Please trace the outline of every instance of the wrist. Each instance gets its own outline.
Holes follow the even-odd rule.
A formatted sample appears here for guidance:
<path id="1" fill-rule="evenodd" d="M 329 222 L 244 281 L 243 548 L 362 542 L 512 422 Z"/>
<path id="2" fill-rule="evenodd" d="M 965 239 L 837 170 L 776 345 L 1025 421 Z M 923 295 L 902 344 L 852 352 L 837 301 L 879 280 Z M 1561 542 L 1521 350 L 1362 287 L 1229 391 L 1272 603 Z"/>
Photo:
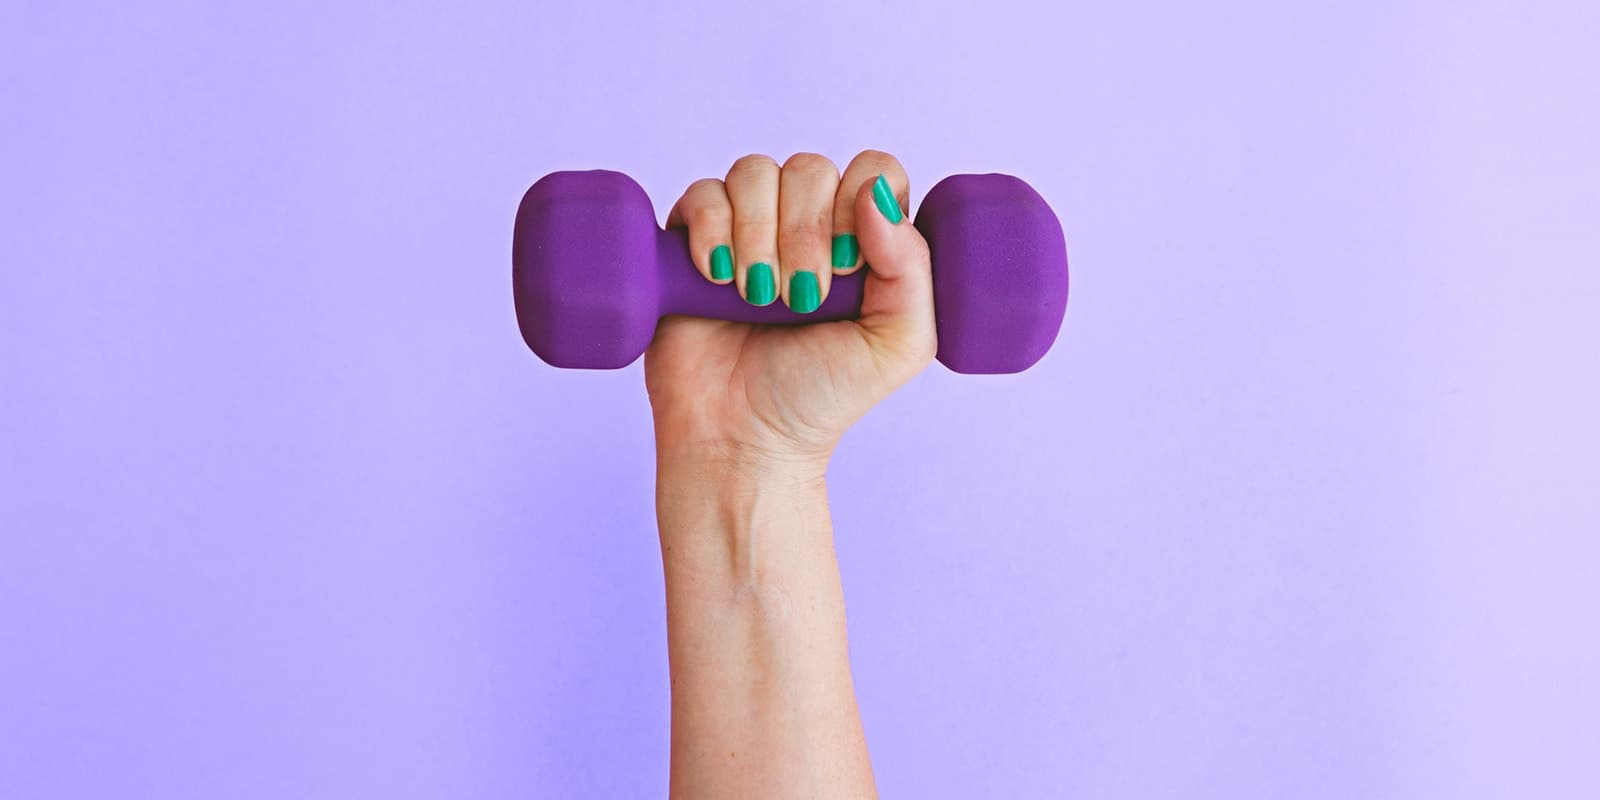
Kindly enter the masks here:
<path id="1" fill-rule="evenodd" d="M 691 565 L 706 576 L 722 575 L 738 586 L 782 577 L 795 562 L 795 555 L 821 545 L 831 553 L 825 474 L 826 458 L 738 443 L 705 440 L 694 442 L 658 442 L 656 505 L 664 556 L 670 568 Z"/>
<path id="2" fill-rule="evenodd" d="M 691 477 L 703 486 L 745 489 L 799 487 L 823 484 L 832 448 L 802 448 L 722 438 L 700 437 L 664 437 L 658 435 L 656 443 L 658 478 Z"/>
<path id="3" fill-rule="evenodd" d="M 798 436 L 777 430 L 748 414 L 729 414 L 699 407 L 688 409 L 656 404 L 653 410 L 658 467 L 713 472 L 718 479 L 762 483 L 791 483 L 797 481 L 820 481 L 826 472 L 837 438 L 819 435 Z"/>

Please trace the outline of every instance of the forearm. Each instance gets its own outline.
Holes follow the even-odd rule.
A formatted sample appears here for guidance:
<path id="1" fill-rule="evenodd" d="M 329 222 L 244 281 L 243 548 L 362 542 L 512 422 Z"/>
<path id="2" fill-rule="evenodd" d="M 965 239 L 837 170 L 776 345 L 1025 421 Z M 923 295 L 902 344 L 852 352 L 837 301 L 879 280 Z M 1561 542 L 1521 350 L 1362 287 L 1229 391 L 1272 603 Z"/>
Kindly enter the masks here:
<path id="1" fill-rule="evenodd" d="M 741 454 L 695 447 L 662 447 L 658 453 L 657 506 L 667 592 L 668 634 L 672 681 L 672 796 L 687 798 L 857 798 L 876 797 L 849 669 L 843 597 L 833 546 L 822 463 L 745 458 Z"/>

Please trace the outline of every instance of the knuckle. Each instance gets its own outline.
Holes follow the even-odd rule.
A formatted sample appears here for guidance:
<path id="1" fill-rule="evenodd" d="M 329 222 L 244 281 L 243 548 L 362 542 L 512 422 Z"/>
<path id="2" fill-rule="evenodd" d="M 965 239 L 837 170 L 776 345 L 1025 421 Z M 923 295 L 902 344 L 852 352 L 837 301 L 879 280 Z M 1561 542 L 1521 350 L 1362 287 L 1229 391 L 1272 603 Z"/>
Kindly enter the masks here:
<path id="1" fill-rule="evenodd" d="M 937 342 L 934 334 L 931 330 L 924 334 L 907 334 L 905 338 L 894 344 L 891 350 L 904 378 L 908 379 L 935 360 L 937 355 Z"/>
<path id="2" fill-rule="evenodd" d="M 913 336 L 908 343 L 908 356 L 920 365 L 925 366 L 935 360 L 938 348 L 936 332 L 931 324 L 922 335 Z"/>
<path id="3" fill-rule="evenodd" d="M 684 210 L 684 220 L 692 229 L 710 229 L 727 227 L 730 217 L 729 211 L 718 205 L 702 203 L 693 205 Z"/>
<path id="4" fill-rule="evenodd" d="M 793 154 L 782 166 L 783 177 L 788 178 L 795 176 L 813 179 L 830 179 L 837 180 L 838 176 L 837 168 L 831 160 L 819 154 L 807 152 Z"/>
<path id="5" fill-rule="evenodd" d="M 763 215 L 747 215 L 735 216 L 732 221 L 732 229 L 735 236 L 745 238 L 763 238 L 770 241 L 775 237 L 776 233 L 775 229 L 776 221 L 770 217 Z"/>
<path id="6" fill-rule="evenodd" d="M 780 235 L 783 239 L 799 242 L 824 239 L 830 233 L 831 225 L 825 215 L 818 213 L 786 221 L 780 230 Z"/>
<path id="7" fill-rule="evenodd" d="M 920 236 L 912 237 L 910 248 L 911 254 L 919 264 L 926 266 L 931 264 L 931 251 L 925 239 Z"/>
<path id="8" fill-rule="evenodd" d="M 776 160 L 770 156 L 763 154 L 750 154 L 735 160 L 729 170 L 728 175 L 729 180 L 740 178 L 758 177 L 769 173 L 778 171 L 780 168 Z"/>
<path id="9" fill-rule="evenodd" d="M 724 191 L 722 180 L 714 178 L 702 178 L 691 183 L 685 191 L 685 195 L 698 202 L 705 202 L 721 197 Z"/>
<path id="10" fill-rule="evenodd" d="M 906 173 L 897 158 L 886 152 L 874 149 L 869 149 L 861 151 L 853 162 L 874 174 L 884 174 L 890 176 L 902 176 Z"/>

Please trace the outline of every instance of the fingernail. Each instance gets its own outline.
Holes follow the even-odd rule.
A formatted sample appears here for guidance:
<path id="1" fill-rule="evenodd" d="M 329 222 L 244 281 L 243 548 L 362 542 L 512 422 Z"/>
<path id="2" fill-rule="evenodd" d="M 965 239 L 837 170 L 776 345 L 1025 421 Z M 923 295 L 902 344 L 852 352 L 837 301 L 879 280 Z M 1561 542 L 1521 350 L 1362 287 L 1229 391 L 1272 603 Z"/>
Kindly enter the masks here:
<path id="1" fill-rule="evenodd" d="M 711 251 L 710 266 L 711 275 L 714 280 L 728 280 L 734 277 L 733 266 L 730 248 L 726 245 L 719 245 Z"/>
<path id="2" fill-rule="evenodd" d="M 892 189 L 883 174 L 879 174 L 873 186 L 873 197 L 875 205 L 885 218 L 892 224 L 898 224 L 903 220 L 904 216 Z"/>
<path id="3" fill-rule="evenodd" d="M 753 305 L 763 306 L 772 302 L 776 296 L 776 288 L 771 266 L 763 262 L 757 262 L 749 267 L 746 283 L 746 300 Z"/>
<path id="4" fill-rule="evenodd" d="M 854 234 L 847 233 L 834 236 L 832 240 L 832 267 L 838 269 L 846 269 L 854 267 L 859 256 L 859 241 Z"/>
<path id="5" fill-rule="evenodd" d="M 816 274 L 810 271 L 797 271 L 791 276 L 789 303 L 791 309 L 796 312 L 804 314 L 814 312 L 819 306 L 821 301 L 819 283 Z"/>

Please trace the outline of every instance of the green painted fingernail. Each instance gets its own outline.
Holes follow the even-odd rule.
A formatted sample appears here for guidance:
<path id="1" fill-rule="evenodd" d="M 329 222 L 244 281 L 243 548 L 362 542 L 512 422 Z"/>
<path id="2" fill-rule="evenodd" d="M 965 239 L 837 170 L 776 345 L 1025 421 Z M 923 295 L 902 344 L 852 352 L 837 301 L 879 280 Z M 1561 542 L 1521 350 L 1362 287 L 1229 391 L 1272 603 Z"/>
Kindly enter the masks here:
<path id="1" fill-rule="evenodd" d="M 883 174 L 879 174 L 873 186 L 873 197 L 876 207 L 891 224 L 898 224 L 903 220 L 904 216 L 892 189 Z"/>
<path id="2" fill-rule="evenodd" d="M 730 248 L 726 245 L 720 245 L 712 250 L 710 260 L 711 277 L 715 280 L 727 280 L 733 278 L 733 264 Z"/>
<path id="3" fill-rule="evenodd" d="M 746 283 L 746 300 L 753 305 L 763 306 L 772 302 L 776 296 L 776 288 L 771 266 L 763 262 L 757 262 L 749 267 Z"/>
<path id="4" fill-rule="evenodd" d="M 859 241 L 855 235 L 847 233 L 834 236 L 832 240 L 832 267 L 839 269 L 846 269 L 854 267 L 859 256 Z"/>
<path id="5" fill-rule="evenodd" d="M 791 276 L 789 304 L 793 311 L 804 314 L 813 312 L 819 307 L 821 302 L 819 282 L 815 273 L 808 271 L 797 271 Z"/>

